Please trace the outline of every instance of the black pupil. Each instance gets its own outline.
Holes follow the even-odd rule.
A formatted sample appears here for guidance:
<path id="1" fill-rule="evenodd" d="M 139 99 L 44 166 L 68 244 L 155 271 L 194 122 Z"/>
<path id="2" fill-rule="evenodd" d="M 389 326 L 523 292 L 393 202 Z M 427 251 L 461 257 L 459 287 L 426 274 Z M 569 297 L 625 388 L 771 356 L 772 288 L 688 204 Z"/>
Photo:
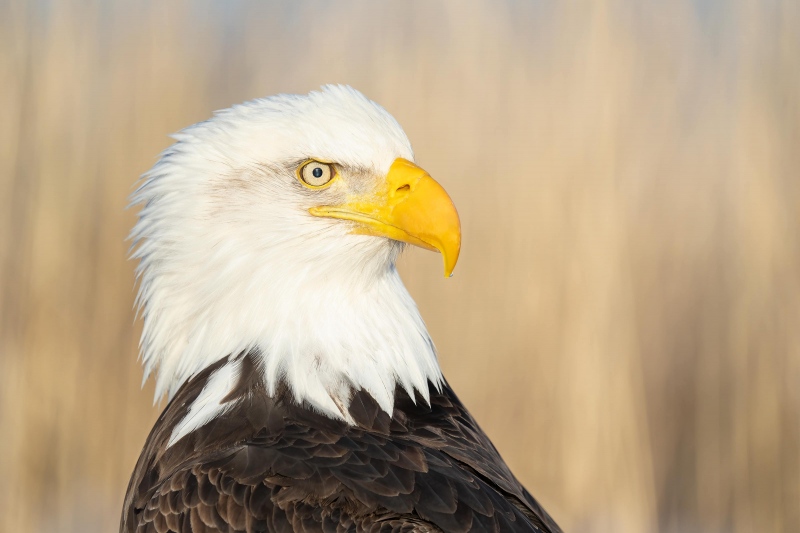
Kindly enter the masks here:
<path id="1" fill-rule="evenodd" d="M 323 173 L 323 172 L 322 168 L 318 167 L 317 167 L 312 170 L 312 174 L 315 178 L 319 178 L 322 177 Z"/>

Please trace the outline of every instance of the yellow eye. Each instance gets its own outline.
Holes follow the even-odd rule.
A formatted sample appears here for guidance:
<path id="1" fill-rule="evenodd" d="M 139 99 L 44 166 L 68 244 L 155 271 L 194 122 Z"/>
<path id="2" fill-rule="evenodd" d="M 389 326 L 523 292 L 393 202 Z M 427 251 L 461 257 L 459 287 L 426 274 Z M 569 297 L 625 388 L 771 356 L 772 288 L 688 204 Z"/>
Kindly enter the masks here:
<path id="1" fill-rule="evenodd" d="M 301 180 L 306 184 L 312 187 L 321 187 L 328 184 L 332 180 L 335 175 L 335 171 L 332 165 L 312 160 L 302 165 L 298 170 L 298 174 Z"/>

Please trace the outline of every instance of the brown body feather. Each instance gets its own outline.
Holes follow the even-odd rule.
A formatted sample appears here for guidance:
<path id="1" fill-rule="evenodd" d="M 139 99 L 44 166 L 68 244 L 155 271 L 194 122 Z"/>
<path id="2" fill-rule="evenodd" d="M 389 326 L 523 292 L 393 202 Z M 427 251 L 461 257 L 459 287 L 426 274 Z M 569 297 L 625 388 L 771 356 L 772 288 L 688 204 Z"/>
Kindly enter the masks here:
<path id="1" fill-rule="evenodd" d="M 431 404 L 414 403 L 402 389 L 397 390 L 394 412 L 390 418 L 363 390 L 354 392 L 349 411 L 356 424 L 352 426 L 329 418 L 293 402 L 285 390 L 271 397 L 261 382 L 252 355 L 243 355 L 241 377 L 235 390 L 225 399 L 233 404 L 226 413 L 167 447 L 173 427 L 182 419 L 214 370 L 229 360 L 219 362 L 186 382 L 163 412 L 147 440 L 128 487 L 121 523 L 121 533 L 168 532 L 454 532 L 560 532 L 557 525 L 514 477 L 490 441 L 446 384 L 440 393 L 431 385 Z"/>

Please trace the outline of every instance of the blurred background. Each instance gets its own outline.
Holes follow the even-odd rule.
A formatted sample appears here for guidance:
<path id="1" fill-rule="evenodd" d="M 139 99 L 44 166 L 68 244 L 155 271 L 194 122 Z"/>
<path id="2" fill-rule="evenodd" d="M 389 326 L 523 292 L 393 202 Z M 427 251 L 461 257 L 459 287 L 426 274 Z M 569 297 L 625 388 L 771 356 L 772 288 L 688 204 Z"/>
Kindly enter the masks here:
<path id="1" fill-rule="evenodd" d="M 167 135 L 236 102 L 280 92 L 307 92 L 325 83 L 349 83 L 386 107 L 407 130 L 420 164 L 449 190 L 462 216 L 463 254 L 453 279 L 441 280 L 440 257 L 414 248 L 402 258 L 402 273 L 432 332 L 445 374 L 522 481 L 568 532 L 800 532 L 800 28 L 800 2 L 775 0 L 441 1 L 0 1 L 0 6 L 0 485 L 0 532 L 115 532 L 129 474 L 160 407 L 152 405 L 152 382 L 142 388 L 136 348 L 141 325 L 132 315 L 133 275 L 125 240 L 136 214 L 124 208 L 133 184 L 170 142 Z"/>

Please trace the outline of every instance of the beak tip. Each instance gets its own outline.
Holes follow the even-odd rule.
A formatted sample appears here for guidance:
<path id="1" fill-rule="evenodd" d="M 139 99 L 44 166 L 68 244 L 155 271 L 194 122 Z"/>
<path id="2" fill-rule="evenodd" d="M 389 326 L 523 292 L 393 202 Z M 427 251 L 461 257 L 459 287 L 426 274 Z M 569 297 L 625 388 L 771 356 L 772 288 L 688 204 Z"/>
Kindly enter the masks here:
<path id="1" fill-rule="evenodd" d="M 447 280 L 448 279 L 453 277 L 453 272 L 455 268 L 455 264 L 449 265 L 445 260 L 444 271 L 444 276 Z"/>

